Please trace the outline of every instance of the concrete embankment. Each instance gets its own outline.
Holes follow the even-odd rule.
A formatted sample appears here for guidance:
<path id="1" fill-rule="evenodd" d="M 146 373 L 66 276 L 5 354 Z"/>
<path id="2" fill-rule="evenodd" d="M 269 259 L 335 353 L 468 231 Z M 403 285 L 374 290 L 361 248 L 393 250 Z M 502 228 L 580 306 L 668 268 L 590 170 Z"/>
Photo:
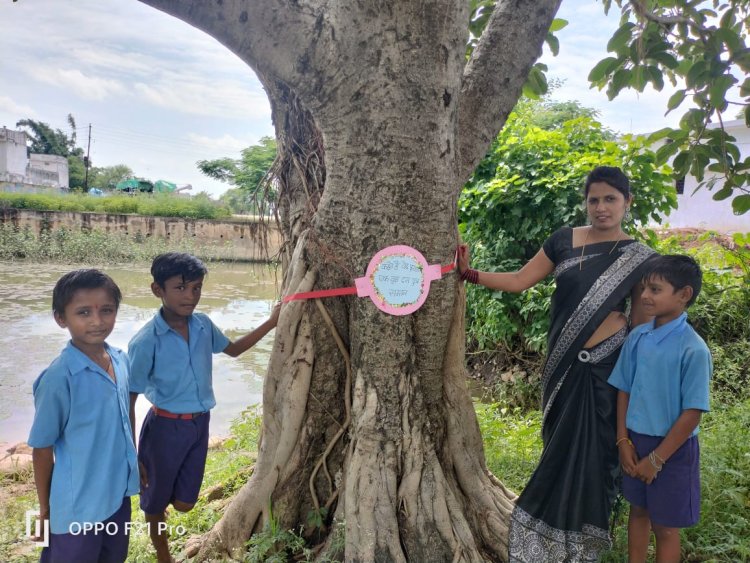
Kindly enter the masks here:
<path id="1" fill-rule="evenodd" d="M 232 218 L 216 220 L 80 212 L 36 211 L 21 209 L 0 209 L 0 222 L 13 225 L 19 229 L 28 229 L 38 236 L 43 230 L 54 231 L 62 228 L 85 231 L 99 230 L 105 233 L 127 235 L 136 242 L 149 237 L 157 237 L 177 243 L 186 239 L 193 239 L 196 245 L 212 246 L 219 258 L 243 261 L 264 261 L 278 253 L 282 241 L 277 229 L 271 224 L 266 231 L 256 218 Z"/>

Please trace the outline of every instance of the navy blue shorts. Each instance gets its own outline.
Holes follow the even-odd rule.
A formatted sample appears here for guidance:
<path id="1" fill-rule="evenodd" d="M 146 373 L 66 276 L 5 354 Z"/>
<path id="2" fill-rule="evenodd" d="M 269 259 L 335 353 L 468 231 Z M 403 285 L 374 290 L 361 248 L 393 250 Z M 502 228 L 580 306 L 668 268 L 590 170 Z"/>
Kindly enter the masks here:
<path id="1" fill-rule="evenodd" d="M 147 514 L 162 514 L 169 504 L 178 501 L 188 504 L 194 504 L 197 500 L 203 477 L 208 446 L 210 413 L 207 412 L 193 419 L 172 419 L 157 415 L 150 409 L 144 420 L 139 439 L 138 460 L 146 467 L 148 486 L 141 487 L 140 500 L 140 507 Z"/>
<path id="2" fill-rule="evenodd" d="M 663 468 L 650 485 L 623 474 L 623 495 L 630 504 L 646 509 L 653 524 L 671 528 L 685 528 L 698 524 L 700 513 L 700 491 L 699 444 L 696 436 L 692 436 L 664 463 Z M 644 458 L 659 445 L 664 438 L 644 435 L 629 430 L 629 436 L 635 447 L 639 459 Z"/>
<path id="3" fill-rule="evenodd" d="M 41 553 L 40 563 L 69 563 L 74 561 L 78 563 L 123 563 L 127 557 L 129 541 L 129 531 L 126 525 L 131 519 L 131 504 L 130 497 L 125 497 L 121 506 L 115 513 L 103 522 L 103 530 L 80 530 L 80 533 L 50 534 L 49 539 L 49 546 L 44 548 Z M 79 532 L 77 527 L 73 532 Z"/>

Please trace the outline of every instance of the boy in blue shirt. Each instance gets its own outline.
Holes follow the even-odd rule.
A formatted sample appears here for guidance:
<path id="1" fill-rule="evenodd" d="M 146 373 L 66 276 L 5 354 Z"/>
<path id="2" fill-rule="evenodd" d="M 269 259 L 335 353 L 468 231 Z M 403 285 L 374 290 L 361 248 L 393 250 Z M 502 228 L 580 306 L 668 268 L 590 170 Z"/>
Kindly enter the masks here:
<path id="1" fill-rule="evenodd" d="M 122 562 L 126 559 L 129 539 L 127 527 L 131 514 L 130 496 L 138 492 L 138 469 L 133 433 L 128 414 L 128 363 L 126 354 L 104 342 L 114 327 L 121 296 L 119 288 L 111 278 L 98 270 L 84 269 L 63 275 L 54 287 L 52 305 L 54 317 L 59 326 L 69 331 L 71 339 L 61 353 L 33 384 L 35 413 L 28 443 L 33 449 L 34 476 L 40 507 L 40 517 L 51 533 L 41 555 L 41 562 Z"/>
<path id="2" fill-rule="evenodd" d="M 141 471 L 141 490 L 140 505 L 149 526 L 149 531 L 159 563 L 173 561 L 169 552 L 165 523 L 167 505 L 172 504 L 176 510 L 183 512 L 191 510 L 197 500 L 204 472 L 208 443 L 210 410 L 216 403 L 212 388 L 212 355 L 221 352 L 236 357 L 250 348 L 277 325 L 279 306 L 275 307 L 270 318 L 256 329 L 234 342 L 230 341 L 205 314 L 194 312 L 199 302 L 207 269 L 203 262 L 190 254 L 171 252 L 155 257 L 151 267 L 153 294 L 162 301 L 162 308 L 130 341 L 128 350 L 132 375 L 130 383 L 131 419 L 138 394 L 144 393 L 153 406 L 144 420 L 139 439 L 138 455 Z"/>
<path id="3" fill-rule="evenodd" d="M 680 528 L 694 526 L 699 520 L 700 498 L 698 426 L 702 413 L 709 410 L 709 382 L 712 372 L 712 359 L 707 345 L 688 323 L 685 311 L 697 298 L 702 284 L 702 273 L 696 261 L 687 256 L 667 255 L 654 258 L 643 280 L 642 304 L 646 313 L 654 317 L 654 321 L 636 327 L 627 338 L 608 383 L 619 389 L 617 409 L 617 445 L 623 472 L 623 494 L 631 505 L 628 527 L 628 552 L 630 562 L 645 562 L 652 528 L 656 538 L 656 560 L 660 562 L 680 562 Z"/>

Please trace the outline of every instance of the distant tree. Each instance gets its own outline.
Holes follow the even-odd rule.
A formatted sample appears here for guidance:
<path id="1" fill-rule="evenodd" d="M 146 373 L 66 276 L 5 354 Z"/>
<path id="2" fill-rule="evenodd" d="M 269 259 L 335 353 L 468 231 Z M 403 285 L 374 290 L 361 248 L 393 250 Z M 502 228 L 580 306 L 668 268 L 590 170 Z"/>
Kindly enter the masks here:
<path id="1" fill-rule="evenodd" d="M 83 190 L 85 185 L 85 178 L 86 172 L 84 162 L 81 157 L 74 155 L 70 155 L 67 157 L 68 163 L 68 174 L 69 178 L 68 185 L 71 190 Z"/>
<path id="2" fill-rule="evenodd" d="M 82 148 L 75 146 L 76 139 L 75 128 L 75 120 L 70 113 L 67 119 L 72 128 L 72 132 L 70 136 L 60 129 L 54 129 L 47 123 L 30 119 L 19 120 L 16 124 L 17 127 L 22 127 L 31 140 L 30 149 L 32 153 L 56 155 L 67 157 L 71 155 L 82 157 L 84 152 Z"/>
<path id="3" fill-rule="evenodd" d="M 133 170 L 128 166 L 124 164 L 117 165 L 91 168 L 89 172 L 89 186 L 105 189 L 113 189 L 118 182 L 134 176 Z"/>
<path id="4" fill-rule="evenodd" d="M 54 129 L 47 123 L 30 119 L 19 120 L 16 124 L 17 127 L 22 127 L 31 140 L 30 151 L 33 153 L 55 155 L 68 158 L 69 176 L 69 188 L 74 189 L 82 189 L 85 183 L 84 149 L 76 146 L 76 123 L 72 114 L 68 114 L 67 121 L 71 128 L 70 136 L 60 129 Z"/>
<path id="5" fill-rule="evenodd" d="M 219 159 L 197 161 L 197 167 L 205 174 L 210 177 L 229 184 L 236 188 L 222 200 L 238 213 L 261 212 L 276 201 L 277 191 L 273 182 L 268 173 L 272 166 L 276 157 L 276 140 L 270 137 L 262 137 L 258 143 L 242 150 L 240 159 L 223 158 Z"/>
<path id="6" fill-rule="evenodd" d="M 527 119 L 528 123 L 545 130 L 549 130 L 560 127 L 564 123 L 573 119 L 584 117 L 591 119 L 598 119 L 599 113 L 596 109 L 583 107 L 577 100 L 561 101 L 553 101 L 545 97 L 540 101 L 532 104 L 533 112 L 529 112 Z M 612 141 L 615 137 L 615 133 L 604 128 L 601 128 L 601 134 Z M 518 111 L 533 101 L 533 100 L 522 99 L 517 107 Z"/>
<path id="7" fill-rule="evenodd" d="M 248 214 L 254 212 L 254 207 L 253 202 L 246 191 L 238 188 L 232 188 L 223 193 L 220 197 L 219 200 L 231 210 L 233 214 Z"/>

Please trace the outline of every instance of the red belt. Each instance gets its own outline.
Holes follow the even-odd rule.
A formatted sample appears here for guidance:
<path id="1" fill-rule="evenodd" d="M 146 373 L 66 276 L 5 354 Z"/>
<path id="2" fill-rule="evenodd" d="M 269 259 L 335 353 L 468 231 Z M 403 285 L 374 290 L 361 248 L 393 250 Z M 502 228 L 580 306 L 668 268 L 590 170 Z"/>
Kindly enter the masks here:
<path id="1" fill-rule="evenodd" d="M 204 412 L 190 413 L 181 414 L 173 413 L 169 411 L 152 406 L 152 410 L 157 416 L 161 416 L 167 418 L 173 419 L 190 420 L 198 417 L 204 414 Z"/>

